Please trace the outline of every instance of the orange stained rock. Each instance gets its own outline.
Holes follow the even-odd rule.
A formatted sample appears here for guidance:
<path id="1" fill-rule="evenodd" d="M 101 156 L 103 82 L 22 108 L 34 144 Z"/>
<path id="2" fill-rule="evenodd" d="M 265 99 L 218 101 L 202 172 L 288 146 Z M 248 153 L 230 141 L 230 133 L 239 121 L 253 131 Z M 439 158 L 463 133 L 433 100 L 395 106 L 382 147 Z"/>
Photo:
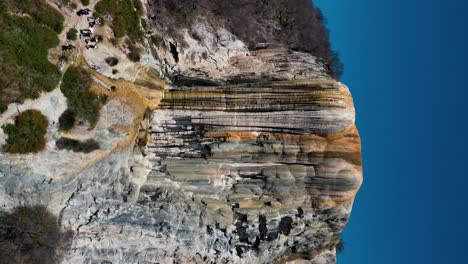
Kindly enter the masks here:
<path id="1" fill-rule="evenodd" d="M 253 132 L 229 132 L 209 131 L 204 134 L 205 137 L 224 138 L 228 141 L 253 140 L 265 137 L 272 140 L 282 140 L 280 141 L 289 140 L 301 141 L 310 140 L 320 140 L 324 141 L 329 140 L 336 140 L 341 139 L 345 140 L 350 144 L 359 144 L 360 141 L 357 129 L 354 124 L 352 126 L 345 130 L 341 132 L 329 135 L 325 137 L 313 134 L 304 134 L 300 135 L 294 134 L 270 134 L 264 133 L 260 134 Z M 347 139 L 343 139 L 346 135 Z"/>
<path id="2" fill-rule="evenodd" d="M 105 87 L 95 81 L 91 85 L 90 90 L 96 94 L 104 94 L 108 96 L 108 100 L 116 99 L 130 108 L 128 108 L 134 115 L 133 125 L 113 125 L 113 128 L 128 134 L 128 136 L 126 140 L 120 142 L 114 150 L 115 151 L 119 151 L 134 143 L 138 135 L 140 123 L 143 121 L 145 112 L 149 109 L 153 112 L 156 108 L 163 95 L 163 91 L 159 90 L 149 89 L 143 86 L 135 84 L 129 81 L 118 79 L 120 80 L 112 80 L 95 71 L 90 71 L 90 73 L 102 83 L 108 86 L 113 86 L 117 87 L 114 91 L 110 91 Z"/>

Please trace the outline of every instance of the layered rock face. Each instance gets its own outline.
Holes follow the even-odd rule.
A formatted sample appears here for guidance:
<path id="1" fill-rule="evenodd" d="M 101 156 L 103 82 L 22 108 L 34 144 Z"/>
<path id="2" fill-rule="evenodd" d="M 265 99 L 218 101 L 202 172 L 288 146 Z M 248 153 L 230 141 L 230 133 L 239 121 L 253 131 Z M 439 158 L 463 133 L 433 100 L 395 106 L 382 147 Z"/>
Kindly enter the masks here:
<path id="1" fill-rule="evenodd" d="M 152 119 L 149 139 L 145 154 L 151 169 L 134 204 L 103 209 L 104 213 L 81 228 L 77 241 L 77 253 L 72 261 L 107 261 L 122 263 L 278 263 L 306 258 L 311 263 L 334 263 L 336 259 L 334 249 L 341 233 L 349 218 L 354 197 L 361 183 L 360 140 L 354 124 L 354 109 L 350 93 L 344 85 L 331 79 L 286 81 L 209 87 L 174 87 L 167 90 Z"/>
<path id="2" fill-rule="evenodd" d="M 153 119 L 150 142 L 148 148 L 153 164 L 157 164 L 149 175 L 140 195 L 140 203 L 163 205 L 174 199 L 165 200 L 165 196 L 180 193 L 188 194 L 199 203 L 203 210 L 191 229 L 202 243 L 203 252 L 218 261 L 247 260 L 253 263 L 270 263 L 275 260 L 293 259 L 298 256 L 305 255 L 312 259 L 325 249 L 333 249 L 338 236 L 348 219 L 354 195 L 361 182 L 360 140 L 354 125 L 354 110 L 351 97 L 347 88 L 340 84 L 329 80 L 314 81 L 304 80 L 231 86 L 179 88 L 168 91 Z M 225 252 L 236 249 L 229 257 L 208 252 Z M 209 239 L 214 232 L 218 234 L 214 239 L 216 243 Z M 179 215 L 188 215 L 187 210 L 182 210 Z"/>

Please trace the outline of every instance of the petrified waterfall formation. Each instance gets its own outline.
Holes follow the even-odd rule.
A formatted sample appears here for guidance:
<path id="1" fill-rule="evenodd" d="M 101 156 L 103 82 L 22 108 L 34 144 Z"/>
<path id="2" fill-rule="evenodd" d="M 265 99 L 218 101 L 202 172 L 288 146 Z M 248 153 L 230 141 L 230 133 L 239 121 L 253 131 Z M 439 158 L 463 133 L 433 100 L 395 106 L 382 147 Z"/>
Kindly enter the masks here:
<path id="1" fill-rule="evenodd" d="M 353 200 L 361 181 L 360 141 L 354 123 L 354 110 L 351 97 L 347 88 L 341 84 L 331 80 L 293 80 L 276 82 L 236 85 L 230 86 L 178 88 L 167 91 L 153 118 L 150 141 L 148 147 L 151 162 L 156 165 L 149 175 L 140 195 L 140 203 L 165 207 L 175 194 L 184 194 L 182 200 L 189 200 L 200 208 L 200 216 L 187 225 L 180 221 L 180 226 L 202 245 L 194 251 L 218 260 L 216 252 L 220 252 L 219 259 L 228 251 L 236 250 L 236 256 L 230 255 L 228 259 L 250 259 L 253 263 L 268 262 L 290 256 L 291 260 L 302 254 L 312 259 L 328 249 L 333 249 L 340 233 L 347 221 Z M 189 210 L 179 211 L 178 216 L 187 215 Z"/>
<path id="2" fill-rule="evenodd" d="M 142 0 L 150 36 L 138 47 L 145 51 L 139 63 L 133 63 L 125 59 L 125 53 L 108 43 L 95 50 L 83 50 L 78 64 L 89 65 L 101 63 L 105 57 L 119 57 L 119 78 L 113 76 L 111 67 L 104 68 L 99 72 L 93 71 L 92 90 L 107 94 L 108 101 L 101 110 L 98 124 L 92 129 L 74 129 L 66 135 L 79 139 L 95 138 L 101 148 L 90 153 L 76 153 L 54 147 L 60 133 L 55 123 L 49 125 L 46 150 L 38 154 L 16 155 L 0 152 L 0 200 L 2 209 L 8 210 L 22 203 L 43 203 L 58 216 L 62 225 L 75 231 L 72 248 L 64 259 L 65 263 L 281 263 L 300 260 L 304 263 L 336 263 L 335 248 L 350 216 L 354 198 L 362 182 L 360 139 L 355 124 L 355 113 L 352 97 L 347 87 L 335 79 L 327 62 L 304 35 L 295 31 L 314 19 L 301 22 L 287 12 L 313 12 L 308 1 L 288 1 L 284 12 L 281 6 L 269 6 L 261 17 L 252 24 L 247 35 L 232 27 L 243 24 L 235 14 L 210 13 L 203 9 L 216 1 L 172 1 Z M 22 110 L 33 107 L 43 111 L 51 124 L 66 108 L 66 100 L 58 89 L 18 108 Z M 171 18 L 170 3 L 194 2 L 199 4 L 197 15 L 189 22 Z M 292 2 L 309 5 L 307 10 L 291 9 Z M 268 1 L 249 1 L 261 4 L 255 8 L 263 10 Z M 159 45 L 147 42 L 150 38 L 159 40 Z M 112 32 L 106 25 L 101 28 L 102 32 Z M 1 123 L 12 118 L 0 115 Z M 219 0 L 228 6 L 237 4 Z"/>

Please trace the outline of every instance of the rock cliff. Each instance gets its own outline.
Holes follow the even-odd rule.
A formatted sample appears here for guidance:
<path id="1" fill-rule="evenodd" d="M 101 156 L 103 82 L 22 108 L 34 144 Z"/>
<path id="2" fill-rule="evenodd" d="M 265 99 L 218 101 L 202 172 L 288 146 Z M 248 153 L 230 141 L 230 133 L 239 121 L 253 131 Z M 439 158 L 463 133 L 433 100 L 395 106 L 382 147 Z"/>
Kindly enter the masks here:
<path id="1" fill-rule="evenodd" d="M 146 40 L 139 45 L 144 52 L 139 63 L 127 61 L 123 52 L 110 44 L 94 51 L 79 51 L 77 63 L 84 65 L 98 64 L 108 56 L 123 58 L 117 77 L 108 66 L 93 74 L 93 89 L 106 92 L 110 99 L 100 111 L 101 117 L 95 128 L 88 130 L 77 128 L 66 134 L 75 138 L 95 138 L 101 146 L 100 150 L 90 153 L 78 153 L 55 148 L 55 142 L 62 134 L 55 123 L 66 108 L 66 100 L 58 89 L 11 108 L 0 117 L 1 124 L 8 122 L 18 109 L 41 109 L 50 121 L 47 137 L 47 147 L 42 153 L 22 155 L 0 152 L 0 205 L 4 211 L 23 203 L 46 203 L 52 212 L 59 215 L 62 225 L 75 231 L 72 248 L 64 259 L 66 263 L 336 263 L 335 248 L 350 216 L 354 198 L 362 182 L 362 172 L 360 140 L 356 127 L 353 100 L 348 88 L 333 78 L 330 65 L 298 40 L 300 34 L 294 34 L 296 41 L 287 40 L 273 28 L 264 31 L 261 39 L 249 37 L 226 24 L 230 15 L 216 13 L 205 1 L 188 1 L 196 12 L 191 21 L 179 26 L 172 24 L 181 21 L 168 18 L 173 7 L 168 1 L 143 0 L 143 16 L 148 24 L 147 39 L 158 39 L 158 45 Z M 276 13 L 255 27 L 260 31 L 269 20 L 273 27 L 281 27 L 286 15 L 281 15 L 278 22 L 271 22 Z M 58 7 L 70 21 L 72 15 L 65 9 Z M 106 91 L 111 86 L 118 87 L 116 92 Z M 284 13 L 293 12 L 287 4 Z M 183 1 L 173 1 L 177 8 Z M 297 26 L 289 25 L 287 30 L 294 30 Z M 107 24 L 101 32 L 110 31 Z"/>

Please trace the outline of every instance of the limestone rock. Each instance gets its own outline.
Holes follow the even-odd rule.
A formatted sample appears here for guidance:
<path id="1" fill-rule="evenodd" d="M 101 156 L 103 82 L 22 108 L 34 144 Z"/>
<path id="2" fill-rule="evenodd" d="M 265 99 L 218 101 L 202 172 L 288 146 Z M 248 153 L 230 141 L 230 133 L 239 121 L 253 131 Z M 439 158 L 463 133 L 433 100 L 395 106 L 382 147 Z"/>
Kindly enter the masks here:
<path id="1" fill-rule="evenodd" d="M 351 213 L 354 198 L 362 182 L 362 172 L 360 139 L 355 124 L 355 110 L 349 88 L 331 77 L 326 64 L 309 52 L 292 49 L 288 43 L 258 43 L 253 47 L 225 27 L 199 14 L 191 28 L 184 28 L 172 33 L 159 23 L 150 0 L 144 0 L 145 17 L 155 18 L 148 24 L 158 30 L 163 42 L 158 48 L 147 43 L 139 43 L 146 51 L 140 63 L 135 64 L 125 59 L 119 65 L 119 76 L 113 75 L 110 66 L 93 73 L 94 89 L 111 97 L 102 109 L 99 123 L 92 130 L 74 129 L 69 135 L 79 139 L 95 138 L 102 146 L 101 150 L 86 154 L 56 149 L 54 143 L 60 135 L 55 122 L 66 107 L 65 97 L 57 90 L 17 107 L 22 110 L 35 107 L 45 112 L 51 123 L 47 136 L 47 147 L 41 154 L 11 155 L 0 151 L 0 212 L 22 203 L 45 203 L 60 218 L 62 225 L 76 231 L 72 247 L 63 263 L 336 263 L 335 247 Z M 122 56 L 122 51 L 114 47 L 83 52 L 83 63 L 98 63 L 110 56 Z M 10 121 L 16 110 L 11 105 L 6 114 L 0 116 L 0 125 Z M 109 86 L 116 86 L 116 91 L 107 91 Z M 0 133 L 0 143 L 4 142 L 4 135 Z M 151 51 L 157 50 L 157 58 Z"/>

